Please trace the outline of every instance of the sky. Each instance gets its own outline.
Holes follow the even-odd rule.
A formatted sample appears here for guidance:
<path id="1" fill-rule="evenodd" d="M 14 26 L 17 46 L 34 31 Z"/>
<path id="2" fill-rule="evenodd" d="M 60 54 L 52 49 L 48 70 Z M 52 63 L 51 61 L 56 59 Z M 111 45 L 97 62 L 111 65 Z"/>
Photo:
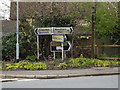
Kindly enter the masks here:
<path id="1" fill-rule="evenodd" d="M 0 20 L 7 19 L 9 19 L 10 13 L 10 0 L 0 0 Z"/>

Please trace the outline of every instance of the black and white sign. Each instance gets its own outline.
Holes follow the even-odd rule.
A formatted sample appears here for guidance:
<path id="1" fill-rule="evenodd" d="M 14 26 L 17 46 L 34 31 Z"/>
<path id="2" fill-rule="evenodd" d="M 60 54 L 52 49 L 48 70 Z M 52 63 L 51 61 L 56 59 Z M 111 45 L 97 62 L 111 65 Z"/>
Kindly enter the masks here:
<path id="1" fill-rule="evenodd" d="M 50 48 L 51 52 L 62 52 L 62 43 L 60 42 L 51 42 L 50 44 Z M 70 41 L 65 41 L 67 42 L 63 42 L 63 50 L 66 51 L 70 51 L 71 47 L 71 45 Z"/>

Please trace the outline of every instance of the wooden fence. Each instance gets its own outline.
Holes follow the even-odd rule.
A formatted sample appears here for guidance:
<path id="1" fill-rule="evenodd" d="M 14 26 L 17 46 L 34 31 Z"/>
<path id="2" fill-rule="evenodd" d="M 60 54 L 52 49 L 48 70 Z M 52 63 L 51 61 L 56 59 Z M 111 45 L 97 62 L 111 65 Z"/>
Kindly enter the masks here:
<path id="1" fill-rule="evenodd" d="M 100 52 L 99 54 L 100 50 L 100 47 L 120 47 L 120 45 L 95 45 L 96 49 L 96 54 L 98 59 L 114 59 L 118 60 L 119 59 L 120 61 L 120 57 L 100 57 Z"/>

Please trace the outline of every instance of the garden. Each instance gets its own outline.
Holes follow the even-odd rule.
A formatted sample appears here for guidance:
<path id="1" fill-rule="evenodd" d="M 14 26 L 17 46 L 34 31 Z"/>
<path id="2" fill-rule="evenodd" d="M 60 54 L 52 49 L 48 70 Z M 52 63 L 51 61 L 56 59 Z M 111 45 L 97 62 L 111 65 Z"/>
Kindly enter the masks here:
<path id="1" fill-rule="evenodd" d="M 57 70 L 72 69 L 76 69 L 74 68 L 78 69 L 85 68 L 100 67 L 119 67 L 120 62 L 117 60 L 105 60 L 93 59 L 85 58 L 81 55 L 80 57 L 76 58 L 70 58 L 63 61 L 59 60 L 61 59 L 56 60 L 46 61 L 35 61 L 35 57 L 34 59 L 33 56 L 29 58 L 26 58 L 26 60 L 23 60 L 16 63 L 8 63 L 8 62 L 3 64 L 3 70 L 6 70 L 4 71 L 9 70 Z"/>

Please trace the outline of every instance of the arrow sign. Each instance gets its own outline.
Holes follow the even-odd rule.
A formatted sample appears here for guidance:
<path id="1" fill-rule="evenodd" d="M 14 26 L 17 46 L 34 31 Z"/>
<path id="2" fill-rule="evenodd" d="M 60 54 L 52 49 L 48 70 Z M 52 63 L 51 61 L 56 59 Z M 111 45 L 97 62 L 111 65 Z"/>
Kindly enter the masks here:
<path id="1" fill-rule="evenodd" d="M 54 27 L 54 34 L 72 34 L 73 30 L 73 28 L 71 27 Z"/>
<path id="2" fill-rule="evenodd" d="M 62 43 L 60 42 L 51 42 L 50 44 L 50 48 L 51 52 L 62 52 Z M 70 41 L 65 41 L 67 42 L 63 42 L 63 45 L 64 51 L 70 51 L 71 47 L 71 45 Z"/>
<path id="3" fill-rule="evenodd" d="M 34 32 L 36 33 L 34 34 L 41 35 L 49 35 L 53 34 L 53 28 L 51 27 L 37 27 L 39 28 L 35 28 Z"/>

